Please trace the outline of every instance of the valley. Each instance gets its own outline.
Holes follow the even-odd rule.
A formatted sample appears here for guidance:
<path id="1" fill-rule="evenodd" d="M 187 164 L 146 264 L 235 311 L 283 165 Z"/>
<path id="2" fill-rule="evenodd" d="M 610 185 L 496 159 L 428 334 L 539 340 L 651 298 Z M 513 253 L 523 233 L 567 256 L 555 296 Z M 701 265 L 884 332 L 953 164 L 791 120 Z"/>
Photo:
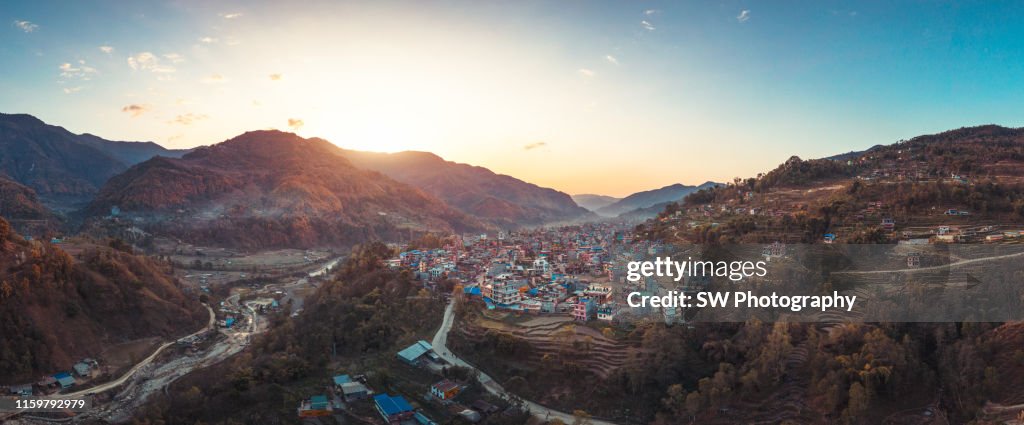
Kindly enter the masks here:
<path id="1" fill-rule="evenodd" d="M 578 197 L 591 211 L 566 194 L 425 153 L 379 154 L 341 149 L 325 140 L 276 131 L 257 131 L 178 154 L 70 138 L 64 142 L 115 150 L 107 156 L 134 163 L 99 184 L 62 192 L 22 174 L 0 180 L 4 234 L 0 278 L 9 290 L 2 305 L 11 322 L 36 329 L 4 333 L 10 373 L 0 385 L 56 398 L 91 397 L 95 407 L 79 413 L 8 412 L 7 423 L 156 423 L 381 422 L 381 401 L 345 396 L 352 389 L 387 395 L 406 415 L 440 423 L 733 423 L 746 420 L 765 423 L 960 423 L 975 418 L 1011 424 L 1022 394 L 1014 384 L 1020 373 L 1020 290 L 1009 283 L 1024 275 L 1019 267 L 1024 198 L 1022 133 L 1014 129 L 979 127 L 926 136 L 831 159 L 791 160 L 766 173 L 725 184 L 675 185 L 620 198 Z M 742 310 L 628 307 L 627 294 L 735 289 L 735 285 L 712 279 L 625 279 L 627 262 L 668 255 L 768 259 L 771 276 L 750 281 L 754 289 L 854 293 L 865 308 L 846 314 L 827 312 L 749 314 Z M 62 389 L 50 382 L 85 361 L 122 366 Z M 81 195 L 89 200 L 71 212 L 38 193 Z M 138 347 L 115 363 L 105 347 Z M 433 393 L 437 387 L 459 389 L 450 399 Z M 312 407 L 322 394 L 328 405 Z"/>

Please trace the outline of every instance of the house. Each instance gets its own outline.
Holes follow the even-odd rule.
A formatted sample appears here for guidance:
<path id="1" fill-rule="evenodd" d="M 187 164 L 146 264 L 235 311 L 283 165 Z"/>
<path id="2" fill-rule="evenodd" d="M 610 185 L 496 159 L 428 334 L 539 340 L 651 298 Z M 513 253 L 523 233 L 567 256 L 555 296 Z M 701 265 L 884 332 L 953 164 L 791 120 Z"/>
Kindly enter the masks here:
<path id="1" fill-rule="evenodd" d="M 415 412 L 413 417 L 418 424 L 423 425 L 438 425 L 437 422 L 431 420 L 427 416 L 420 412 Z"/>
<path id="2" fill-rule="evenodd" d="M 359 382 L 348 382 L 340 385 L 340 389 L 346 401 L 352 401 L 361 400 L 367 398 L 369 394 L 369 391 L 366 386 Z"/>
<path id="3" fill-rule="evenodd" d="M 57 382 L 62 390 L 70 388 L 75 385 L 75 379 L 68 372 L 62 372 L 57 374 L 53 375 L 53 377 Z"/>
<path id="4" fill-rule="evenodd" d="M 375 407 L 387 424 L 398 424 L 402 422 L 413 418 L 414 412 L 412 407 L 402 396 L 391 396 L 387 394 L 378 394 L 374 398 Z"/>
<path id="5" fill-rule="evenodd" d="M 8 388 L 11 395 L 25 397 L 29 397 L 33 395 L 33 389 L 32 384 L 24 384 L 20 385 L 14 385 Z"/>
<path id="6" fill-rule="evenodd" d="M 474 410 L 469 409 L 465 409 L 458 413 L 462 418 L 471 423 L 476 423 L 482 420 L 482 415 L 478 412 Z"/>
<path id="7" fill-rule="evenodd" d="M 446 379 L 432 385 L 430 390 L 432 395 L 441 400 L 449 400 L 456 396 L 460 392 L 461 388 L 459 385 L 452 381 Z"/>
<path id="8" fill-rule="evenodd" d="M 610 321 L 614 320 L 615 314 L 615 310 L 614 305 L 608 304 L 600 306 L 597 310 L 597 319 L 604 321 Z"/>
<path id="9" fill-rule="evenodd" d="M 408 364 L 415 366 L 419 365 L 424 359 L 436 360 L 437 356 L 433 352 L 431 344 L 424 340 L 420 340 L 399 352 L 397 354 L 400 359 Z"/>
<path id="10" fill-rule="evenodd" d="M 327 416 L 332 413 L 333 409 L 326 395 L 313 395 L 310 399 L 302 401 L 297 411 L 298 416 L 302 418 L 313 417 Z"/>
<path id="11" fill-rule="evenodd" d="M 573 306 L 572 315 L 575 320 L 584 321 L 589 321 L 593 316 L 596 309 L 595 303 L 592 298 L 582 298 Z"/>
<path id="12" fill-rule="evenodd" d="M 826 244 L 831 244 L 836 240 L 837 236 L 833 233 L 828 233 L 823 235 L 823 242 Z"/>
<path id="13" fill-rule="evenodd" d="M 83 377 L 89 377 L 91 370 L 91 365 L 83 361 L 75 364 L 73 366 L 74 371 L 78 376 Z"/>
<path id="14" fill-rule="evenodd" d="M 887 217 L 882 219 L 881 223 L 881 227 L 886 230 L 893 230 L 895 226 L 895 220 L 892 218 Z"/>
<path id="15" fill-rule="evenodd" d="M 333 377 L 333 381 L 335 386 L 340 389 L 342 385 L 348 383 L 352 382 L 351 378 L 347 375 L 338 375 Z"/>

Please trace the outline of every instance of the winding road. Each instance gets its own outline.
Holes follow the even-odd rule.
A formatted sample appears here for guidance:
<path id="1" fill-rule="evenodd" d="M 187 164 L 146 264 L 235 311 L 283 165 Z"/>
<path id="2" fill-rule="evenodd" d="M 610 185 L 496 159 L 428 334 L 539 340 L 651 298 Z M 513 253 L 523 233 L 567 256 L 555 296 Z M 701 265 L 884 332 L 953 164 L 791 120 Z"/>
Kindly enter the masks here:
<path id="1" fill-rule="evenodd" d="M 478 373 L 478 379 L 488 392 L 507 400 L 511 400 L 511 393 L 507 392 L 498 382 L 482 371 L 453 354 L 447 347 L 448 335 L 454 323 L 454 302 L 449 302 L 446 308 L 441 326 L 432 339 L 432 347 L 435 353 L 451 364 L 472 369 Z M 534 416 L 545 420 L 558 419 L 567 424 L 572 423 L 577 419 L 574 415 L 549 408 L 534 402 L 523 399 L 523 403 Z M 589 422 L 594 425 L 613 425 L 614 423 L 591 418 Z"/>

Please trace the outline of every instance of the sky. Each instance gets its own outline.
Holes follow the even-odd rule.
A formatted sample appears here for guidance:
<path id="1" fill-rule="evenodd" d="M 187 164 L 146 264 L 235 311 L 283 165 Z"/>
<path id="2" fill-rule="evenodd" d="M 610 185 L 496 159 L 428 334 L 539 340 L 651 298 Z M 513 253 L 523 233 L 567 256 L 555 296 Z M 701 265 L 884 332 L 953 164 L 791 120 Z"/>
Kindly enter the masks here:
<path id="1" fill-rule="evenodd" d="M 213 144 L 250 130 L 274 128 L 324 138 L 344 148 L 391 152 L 419 149 L 570 193 L 594 193 L 618 196 L 677 183 L 692 184 L 751 176 L 770 170 L 794 154 L 804 158 L 822 157 L 954 128 L 991 123 L 1024 127 L 1024 17 L 1014 2 L 843 2 L 673 1 L 669 2 L 593 1 L 459 1 L 149 2 L 4 1 L 0 20 L 0 113 L 30 113 L 49 123 L 115 140 L 152 140 L 172 149 Z"/>

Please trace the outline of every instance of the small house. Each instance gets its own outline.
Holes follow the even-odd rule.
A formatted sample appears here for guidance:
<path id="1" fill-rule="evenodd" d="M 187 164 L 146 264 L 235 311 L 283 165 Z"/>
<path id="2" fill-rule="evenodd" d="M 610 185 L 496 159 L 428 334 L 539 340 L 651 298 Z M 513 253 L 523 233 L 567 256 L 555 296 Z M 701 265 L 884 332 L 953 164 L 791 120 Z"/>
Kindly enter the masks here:
<path id="1" fill-rule="evenodd" d="M 462 388 L 459 385 L 452 381 L 446 379 L 431 385 L 431 394 L 435 397 L 441 400 L 449 400 L 456 396 Z"/>
<path id="2" fill-rule="evenodd" d="M 91 365 L 87 363 L 83 362 L 75 363 L 72 368 L 74 369 L 74 373 L 81 377 L 89 377 L 91 370 Z"/>
<path id="3" fill-rule="evenodd" d="M 408 364 L 415 366 L 419 365 L 421 361 L 428 359 L 433 360 L 437 358 L 436 354 L 434 354 L 431 344 L 424 340 L 420 340 L 399 352 L 397 355 L 400 359 Z"/>
<path id="4" fill-rule="evenodd" d="M 24 384 L 20 385 L 14 385 L 8 388 L 11 395 L 25 397 L 29 397 L 33 395 L 33 388 L 31 384 Z"/>
<path id="5" fill-rule="evenodd" d="M 298 416 L 301 418 L 316 417 L 327 416 L 332 413 L 333 409 L 326 395 L 315 395 L 306 400 L 302 401 L 297 411 Z"/>
<path id="6" fill-rule="evenodd" d="M 346 401 L 351 401 L 362 400 L 368 397 L 369 391 L 366 386 L 359 382 L 348 382 L 341 385 L 340 389 Z"/>
<path id="7" fill-rule="evenodd" d="M 70 373 L 62 372 L 57 374 L 53 375 L 54 380 L 55 379 L 62 390 L 70 388 L 75 385 L 75 380 Z"/>

